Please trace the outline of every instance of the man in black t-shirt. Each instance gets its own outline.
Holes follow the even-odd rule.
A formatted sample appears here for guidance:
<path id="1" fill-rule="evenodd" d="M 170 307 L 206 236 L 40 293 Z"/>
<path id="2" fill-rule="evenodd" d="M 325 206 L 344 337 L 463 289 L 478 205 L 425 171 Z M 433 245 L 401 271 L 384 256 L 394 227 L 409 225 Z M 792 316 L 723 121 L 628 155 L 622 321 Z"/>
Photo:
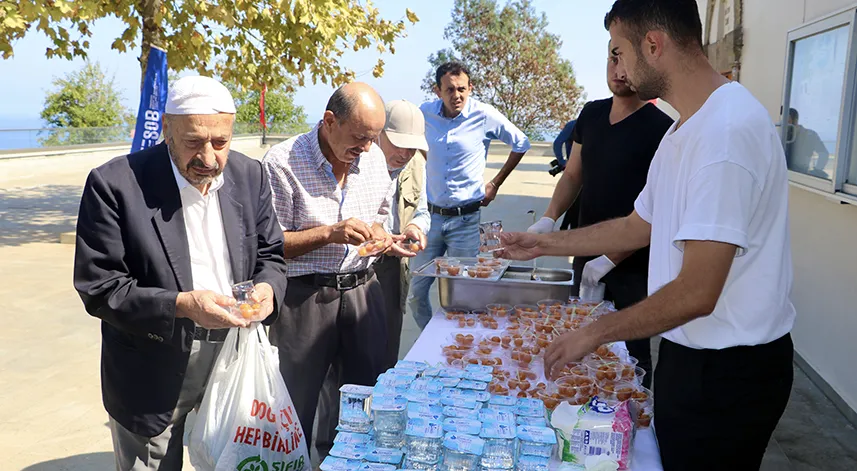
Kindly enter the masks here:
<path id="1" fill-rule="evenodd" d="M 556 220 L 578 199 L 580 204 L 579 223 L 581 227 L 629 215 L 634 209 L 634 201 L 645 185 L 649 167 L 660 141 L 673 122 L 669 117 L 652 104 L 640 100 L 627 84 L 624 76 L 616 72 L 617 57 L 609 56 L 607 71 L 608 86 L 613 94 L 612 98 L 594 101 L 585 105 L 579 116 L 572 133 L 573 145 L 564 173 L 555 190 L 548 208 L 542 219 L 528 229 L 529 232 L 543 233 L 552 231 Z M 580 284 L 593 285 L 602 282 L 606 284 L 605 298 L 614 302 L 617 308 L 626 308 L 647 296 L 648 247 L 634 252 L 607 254 L 597 257 L 575 257 L 573 264 L 575 275 L 575 289 L 579 290 Z M 627 341 L 630 354 L 639 360 L 639 364 L 647 373 L 644 379 L 644 386 L 651 385 L 651 357 L 649 339 Z"/>

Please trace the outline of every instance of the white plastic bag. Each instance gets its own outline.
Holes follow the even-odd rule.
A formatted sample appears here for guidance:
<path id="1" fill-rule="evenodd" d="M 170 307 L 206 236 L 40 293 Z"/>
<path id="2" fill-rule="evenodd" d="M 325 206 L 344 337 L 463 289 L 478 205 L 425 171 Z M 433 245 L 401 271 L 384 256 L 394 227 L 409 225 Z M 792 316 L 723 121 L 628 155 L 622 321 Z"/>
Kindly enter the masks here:
<path id="1" fill-rule="evenodd" d="M 199 471 L 304 471 L 310 468 L 306 439 L 287 389 L 280 373 L 276 348 L 271 346 L 260 323 L 248 328 L 231 328 L 215 363 L 197 418 L 189 435 L 188 450 L 192 465 Z"/>

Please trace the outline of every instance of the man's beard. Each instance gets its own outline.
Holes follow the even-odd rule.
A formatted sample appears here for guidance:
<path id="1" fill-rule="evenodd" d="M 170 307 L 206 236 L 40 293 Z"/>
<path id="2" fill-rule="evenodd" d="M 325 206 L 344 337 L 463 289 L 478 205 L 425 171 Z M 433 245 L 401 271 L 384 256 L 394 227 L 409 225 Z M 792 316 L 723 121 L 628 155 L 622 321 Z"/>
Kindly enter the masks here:
<path id="1" fill-rule="evenodd" d="M 171 158 L 178 169 L 180 174 L 192 185 L 207 185 L 213 182 L 214 179 L 222 173 L 222 169 L 219 164 L 220 163 L 215 162 L 216 170 L 212 175 L 201 176 L 192 174 L 189 169 L 193 167 L 204 169 L 209 168 L 199 159 L 195 157 L 190 161 L 186 167 L 182 167 L 178 159 L 178 154 L 171 143 L 167 144 Z"/>
<path id="2" fill-rule="evenodd" d="M 636 67 L 637 69 L 637 77 L 636 84 L 629 84 L 631 89 L 635 92 L 641 100 L 647 101 L 663 97 L 669 88 L 669 83 L 665 75 L 659 72 L 638 56 Z"/>
<path id="3" fill-rule="evenodd" d="M 612 94 L 618 97 L 627 97 L 632 96 L 636 93 L 627 85 L 627 81 L 623 86 L 615 86 L 612 82 L 607 85 Z"/>

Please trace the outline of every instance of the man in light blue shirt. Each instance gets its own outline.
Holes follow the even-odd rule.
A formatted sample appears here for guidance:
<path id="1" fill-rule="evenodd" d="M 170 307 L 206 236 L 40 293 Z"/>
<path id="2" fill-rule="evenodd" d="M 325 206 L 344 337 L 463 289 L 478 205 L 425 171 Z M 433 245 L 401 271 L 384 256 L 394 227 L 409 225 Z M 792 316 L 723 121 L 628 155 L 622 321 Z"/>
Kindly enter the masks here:
<path id="1" fill-rule="evenodd" d="M 454 257 L 476 257 L 479 245 L 480 208 L 489 204 L 495 197 L 499 188 L 531 146 L 525 134 L 492 106 L 470 97 L 472 86 L 467 68 L 459 62 L 447 62 L 436 70 L 435 92 L 440 99 L 425 103 L 420 107 L 425 117 L 428 146 L 426 166 L 428 209 L 432 213 L 427 248 L 414 257 L 412 267 L 416 268 L 445 253 Z M 417 323 L 422 329 L 429 322 L 432 312 L 429 296 L 429 290 L 434 279 L 430 277 L 415 277 L 411 283 L 408 302 Z M 495 138 L 513 147 L 509 157 L 498 173 L 489 182 L 483 182 L 489 144 Z"/>

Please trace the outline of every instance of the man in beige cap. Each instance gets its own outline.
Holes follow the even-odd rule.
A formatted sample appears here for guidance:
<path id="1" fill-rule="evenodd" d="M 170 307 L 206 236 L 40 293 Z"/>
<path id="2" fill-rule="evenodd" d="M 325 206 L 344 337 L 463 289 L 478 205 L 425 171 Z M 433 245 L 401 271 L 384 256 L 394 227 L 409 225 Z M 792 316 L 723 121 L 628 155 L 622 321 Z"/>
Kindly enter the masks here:
<path id="1" fill-rule="evenodd" d="M 235 110 L 230 92 L 216 80 L 205 77 L 185 77 L 171 85 L 166 108 L 164 142 L 139 152 L 118 157 L 92 170 L 84 187 L 79 210 L 73 282 L 89 314 L 102 320 L 102 396 L 109 418 L 117 470 L 181 470 L 185 416 L 201 402 L 213 364 L 230 327 L 244 327 L 255 321 L 273 320 L 285 293 L 283 237 L 272 209 L 270 188 L 260 163 L 230 149 Z M 250 320 L 232 312 L 231 284 L 253 280 L 262 310 Z"/>
<path id="2" fill-rule="evenodd" d="M 425 160 L 422 154 L 414 158 L 418 151 L 427 152 L 428 146 L 425 136 L 425 121 L 422 113 L 417 106 L 405 100 L 396 100 L 385 103 L 387 118 L 385 127 L 378 140 L 378 144 L 385 156 L 389 173 L 396 183 L 395 193 L 393 198 L 391 215 L 385 227 L 399 242 L 375 262 L 375 269 L 384 293 L 388 322 L 387 365 L 392 368 L 398 359 L 403 318 L 410 277 L 408 266 L 408 259 L 426 247 L 426 235 L 430 229 L 431 216 L 428 210 L 426 197 Z"/>

